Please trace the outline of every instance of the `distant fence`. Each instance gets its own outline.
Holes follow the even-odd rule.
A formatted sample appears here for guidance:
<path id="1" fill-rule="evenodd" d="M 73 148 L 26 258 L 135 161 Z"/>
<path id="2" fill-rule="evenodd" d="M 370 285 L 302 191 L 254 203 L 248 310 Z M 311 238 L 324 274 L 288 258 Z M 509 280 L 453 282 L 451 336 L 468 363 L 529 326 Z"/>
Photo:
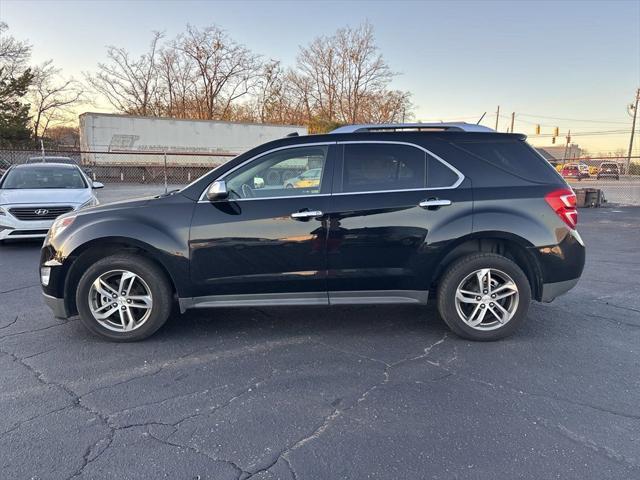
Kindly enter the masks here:
<path id="1" fill-rule="evenodd" d="M 46 157 L 67 157 L 82 167 L 93 179 L 112 185 L 119 184 L 160 185 L 164 184 L 185 185 L 214 168 L 226 162 L 237 155 L 230 153 L 157 152 L 123 151 L 101 152 L 97 151 L 60 150 L 45 152 Z M 603 190 L 606 200 L 611 203 L 633 205 L 640 205 L 640 157 L 634 156 L 629 164 L 627 157 L 596 157 L 573 158 L 566 163 L 581 164 L 584 171 L 585 167 L 590 171 L 579 178 L 566 178 L 570 185 L 575 188 L 597 188 Z M 39 161 L 42 157 L 42 152 L 38 150 L 0 150 L 0 169 L 4 169 L 11 165 Z M 619 165 L 619 178 L 609 174 L 605 175 L 599 174 L 600 164 L 613 161 Z M 264 180 L 269 184 L 280 184 L 288 178 L 299 173 L 294 171 L 284 171 Z M 562 162 L 557 167 L 560 172 Z"/>
<path id="2" fill-rule="evenodd" d="M 79 165 L 92 177 L 104 183 L 122 182 L 127 183 L 156 184 L 166 182 L 176 184 L 188 183 L 214 168 L 225 163 L 237 155 L 230 153 L 203 153 L 116 151 L 106 152 L 69 150 L 45 151 L 45 157 L 47 161 L 56 161 L 55 157 L 68 158 Z M 0 150 L 0 169 L 4 165 L 31 163 L 41 161 L 43 155 L 41 151 L 33 150 Z"/>

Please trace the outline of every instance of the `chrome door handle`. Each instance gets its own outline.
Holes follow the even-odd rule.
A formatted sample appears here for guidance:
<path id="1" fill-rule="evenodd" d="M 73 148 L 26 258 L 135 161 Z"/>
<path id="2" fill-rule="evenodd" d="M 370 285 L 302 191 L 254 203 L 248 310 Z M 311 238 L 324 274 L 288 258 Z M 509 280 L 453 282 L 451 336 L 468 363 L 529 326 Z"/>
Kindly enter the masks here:
<path id="1" fill-rule="evenodd" d="M 306 219 L 319 217 L 323 216 L 323 212 L 318 210 L 314 210 L 316 211 L 301 211 L 292 213 L 291 216 L 292 219 Z"/>
<path id="2" fill-rule="evenodd" d="M 443 199 L 427 199 L 429 200 L 420 201 L 419 206 L 423 208 L 429 208 L 447 206 L 451 205 L 453 203 L 449 200 Z"/>

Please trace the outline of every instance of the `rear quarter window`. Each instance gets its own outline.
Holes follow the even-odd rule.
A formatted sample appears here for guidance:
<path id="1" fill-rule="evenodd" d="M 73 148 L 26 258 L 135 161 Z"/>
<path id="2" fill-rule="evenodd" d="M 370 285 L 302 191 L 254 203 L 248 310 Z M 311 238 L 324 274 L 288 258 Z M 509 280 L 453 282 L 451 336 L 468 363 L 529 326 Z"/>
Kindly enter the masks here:
<path id="1" fill-rule="evenodd" d="M 511 174 L 526 180 L 537 183 L 555 183 L 558 179 L 557 173 L 553 166 L 523 140 L 517 139 L 506 139 L 488 140 L 459 141 L 454 144 L 456 148 L 465 152 L 473 157 L 477 158 Z"/>

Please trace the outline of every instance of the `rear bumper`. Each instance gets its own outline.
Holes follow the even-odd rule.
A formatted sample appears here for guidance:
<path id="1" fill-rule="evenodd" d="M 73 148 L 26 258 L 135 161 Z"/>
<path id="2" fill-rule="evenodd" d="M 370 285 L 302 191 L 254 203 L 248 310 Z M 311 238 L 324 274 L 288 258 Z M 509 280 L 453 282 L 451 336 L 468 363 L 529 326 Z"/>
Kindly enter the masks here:
<path id="1" fill-rule="evenodd" d="M 532 248 L 540 268 L 540 281 L 535 299 L 539 301 L 548 302 L 572 289 L 577 283 L 583 271 L 586 258 L 586 249 L 581 237 L 577 231 L 566 229 L 563 239 L 557 244 L 544 247 Z"/>
<path id="2" fill-rule="evenodd" d="M 542 295 L 541 301 L 547 303 L 552 302 L 556 298 L 572 289 L 579 282 L 579 278 L 564 281 L 551 283 L 547 283 L 543 284 Z"/>
<path id="3" fill-rule="evenodd" d="M 70 318 L 66 309 L 64 299 L 51 296 L 44 293 L 43 294 L 46 303 L 53 312 L 53 313 L 56 318 L 65 319 Z"/>

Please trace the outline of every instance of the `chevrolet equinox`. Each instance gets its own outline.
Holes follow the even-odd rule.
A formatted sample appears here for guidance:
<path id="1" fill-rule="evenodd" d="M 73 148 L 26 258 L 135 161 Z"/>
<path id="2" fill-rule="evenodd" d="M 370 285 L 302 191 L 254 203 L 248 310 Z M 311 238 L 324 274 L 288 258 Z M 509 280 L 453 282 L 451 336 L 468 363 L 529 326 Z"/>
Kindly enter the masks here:
<path id="1" fill-rule="evenodd" d="M 503 134 L 479 125 L 450 124 L 359 125 L 342 127 L 329 134 L 288 137 L 263 144 L 214 169 L 181 190 L 158 196 L 74 211 L 58 218 L 49 231 L 41 252 L 40 275 L 46 302 L 61 319 L 77 314 L 89 330 L 113 341 L 133 341 L 149 337 L 165 323 L 176 303 L 181 312 L 194 308 L 289 305 L 424 304 L 433 297 L 442 318 L 457 335 L 474 340 L 494 340 L 511 334 L 525 321 L 531 300 L 548 302 L 571 289 L 579 280 L 585 261 L 585 246 L 577 231 L 576 195 L 554 168 L 517 134 Z M 314 181 L 290 181 L 312 170 Z"/>

